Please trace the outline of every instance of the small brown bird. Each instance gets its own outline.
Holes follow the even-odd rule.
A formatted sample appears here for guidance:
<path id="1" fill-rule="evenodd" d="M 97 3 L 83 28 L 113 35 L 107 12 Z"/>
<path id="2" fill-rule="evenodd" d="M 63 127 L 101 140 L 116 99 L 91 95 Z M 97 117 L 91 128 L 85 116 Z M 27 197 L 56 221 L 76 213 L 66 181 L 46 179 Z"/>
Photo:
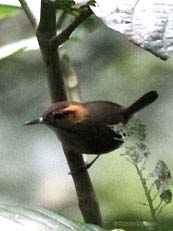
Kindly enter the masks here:
<path id="1" fill-rule="evenodd" d="M 96 160 L 101 154 L 105 154 L 118 148 L 122 145 L 123 141 L 121 135 L 115 132 L 111 127 L 111 125 L 115 125 L 121 123 L 126 124 L 133 114 L 137 112 L 154 101 L 158 98 L 158 93 L 155 91 L 151 91 L 142 96 L 138 100 L 128 107 L 124 107 L 118 104 L 112 102 L 102 101 L 96 101 L 83 103 L 62 101 L 64 102 L 58 102 L 54 104 L 39 118 L 35 120 L 31 121 L 25 123 L 25 125 L 44 124 L 48 126 L 52 129 L 56 131 L 61 142 L 67 146 L 71 148 L 78 153 L 93 154 L 97 155 L 95 159 L 90 163 L 85 166 L 85 168 L 89 168 Z"/>

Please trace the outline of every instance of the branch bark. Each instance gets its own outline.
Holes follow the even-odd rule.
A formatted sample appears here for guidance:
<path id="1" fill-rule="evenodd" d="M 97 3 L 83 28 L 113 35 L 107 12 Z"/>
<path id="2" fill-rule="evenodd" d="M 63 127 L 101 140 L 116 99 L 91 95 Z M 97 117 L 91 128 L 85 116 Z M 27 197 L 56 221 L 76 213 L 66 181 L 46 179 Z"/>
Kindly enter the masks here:
<path id="1" fill-rule="evenodd" d="M 37 36 L 43 58 L 47 71 L 47 73 L 52 102 L 67 100 L 67 96 L 64 81 L 62 75 L 59 53 L 57 45 L 50 45 L 50 40 L 56 37 L 56 10 L 53 4 L 49 4 L 49 1 L 41 0 L 41 7 L 40 22 L 37 31 Z M 84 165 L 84 161 L 81 153 L 76 153 L 72 150 L 65 146 L 63 146 L 65 155 L 71 171 L 77 194 L 79 206 L 84 219 L 86 223 L 91 223 L 99 225 L 103 224 L 102 223 L 101 216 L 99 206 L 97 202 L 94 190 L 89 176 L 87 171 L 85 170 L 80 173 L 76 174 L 74 173 L 77 168 Z M 60 34 L 60 38 L 62 38 L 61 43 L 68 39 L 68 36 L 77 25 L 82 22 L 82 18 L 71 25 L 69 30 L 66 30 Z M 83 20 L 86 18 L 84 16 Z M 66 35 L 64 38 L 64 34 Z"/>
<path id="2" fill-rule="evenodd" d="M 86 11 L 81 12 L 81 14 L 77 17 L 75 19 L 72 23 L 65 28 L 62 32 L 55 36 L 51 38 L 50 42 L 51 46 L 55 48 L 56 46 L 56 49 L 59 45 L 63 44 L 66 40 L 68 40 L 73 31 L 86 19 L 92 14 L 92 12 L 89 7 Z"/>
<path id="3" fill-rule="evenodd" d="M 78 198 L 78 203 L 85 222 L 87 223 L 96 224 L 101 226 L 102 222 L 100 210 L 96 197 L 93 186 L 92 184 L 88 173 L 87 170 L 83 170 L 80 172 L 75 173 L 77 172 L 76 171 L 79 167 L 80 166 L 84 166 L 84 161 L 81 153 L 77 153 L 67 147 L 64 146 L 63 148 L 73 179 L 75 186 Z"/>
<path id="4" fill-rule="evenodd" d="M 67 96 L 66 93 L 63 79 L 61 69 L 59 53 L 56 48 L 54 48 L 50 47 L 50 43 L 49 42 L 52 37 L 56 35 L 56 9 L 54 5 L 50 4 L 46 1 L 42 0 L 41 3 L 41 7 L 40 20 L 39 25 L 37 31 L 37 36 L 41 51 L 46 67 L 47 71 L 49 87 L 51 96 L 52 102 L 67 100 Z"/>

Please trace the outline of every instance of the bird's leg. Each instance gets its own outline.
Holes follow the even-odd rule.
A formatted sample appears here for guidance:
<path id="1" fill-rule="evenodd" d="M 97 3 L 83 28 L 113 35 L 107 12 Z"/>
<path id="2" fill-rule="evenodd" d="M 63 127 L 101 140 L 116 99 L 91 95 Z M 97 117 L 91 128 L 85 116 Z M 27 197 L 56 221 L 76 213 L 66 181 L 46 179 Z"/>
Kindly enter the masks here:
<path id="1" fill-rule="evenodd" d="M 79 166 L 75 171 L 74 169 L 73 173 L 80 173 L 81 171 L 89 169 L 95 162 L 99 157 L 101 155 L 97 155 L 90 163 L 86 163 L 82 166 Z M 71 175 L 72 173 L 73 172 L 68 173 Z"/>
<path id="2" fill-rule="evenodd" d="M 86 164 L 82 167 L 85 169 L 89 169 L 95 162 L 99 157 L 101 155 L 97 155 L 90 163 L 84 163 Z"/>

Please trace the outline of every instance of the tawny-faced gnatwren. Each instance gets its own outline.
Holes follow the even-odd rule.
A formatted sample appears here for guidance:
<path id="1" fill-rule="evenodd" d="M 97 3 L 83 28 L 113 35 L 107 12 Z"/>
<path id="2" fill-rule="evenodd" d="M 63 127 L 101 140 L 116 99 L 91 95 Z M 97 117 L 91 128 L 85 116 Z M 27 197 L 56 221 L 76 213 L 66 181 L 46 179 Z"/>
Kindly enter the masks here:
<path id="1" fill-rule="evenodd" d="M 78 153 L 92 154 L 96 154 L 97 156 L 93 161 L 86 166 L 86 168 L 89 168 L 101 154 L 105 154 L 118 148 L 122 145 L 123 141 L 121 135 L 114 131 L 110 125 L 116 125 L 120 123 L 126 124 L 132 115 L 145 107 L 154 101 L 158 98 L 158 93 L 155 91 L 150 91 L 142 96 L 135 102 L 128 107 L 124 107 L 118 104 L 112 102 L 104 101 L 96 101 L 83 103 L 73 102 L 64 101 L 55 103 L 39 118 L 35 120 L 31 121 L 25 123 L 25 125 L 44 124 L 56 131 L 61 142 L 68 147 L 71 148 Z"/>

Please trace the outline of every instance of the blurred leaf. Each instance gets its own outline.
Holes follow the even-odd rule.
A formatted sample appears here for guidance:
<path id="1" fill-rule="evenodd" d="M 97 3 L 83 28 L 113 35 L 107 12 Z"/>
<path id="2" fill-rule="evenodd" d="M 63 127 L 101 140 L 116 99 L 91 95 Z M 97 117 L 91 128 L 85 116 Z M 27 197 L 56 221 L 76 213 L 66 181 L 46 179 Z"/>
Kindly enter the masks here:
<path id="1" fill-rule="evenodd" d="M 143 221 L 143 224 L 146 228 L 146 230 L 155 230 L 155 224 L 151 222 L 145 221 Z"/>
<path id="2" fill-rule="evenodd" d="M 165 190 L 169 190 L 171 185 L 173 184 L 172 179 L 173 178 L 169 178 L 162 180 L 161 178 L 157 178 L 159 179 L 156 179 L 154 183 L 155 183 L 156 187 L 159 192 L 159 193 L 163 193 Z"/>
<path id="3" fill-rule="evenodd" d="M 76 16 L 78 16 L 81 12 L 86 10 L 88 8 L 88 4 L 80 6 L 81 5 L 75 4 L 75 1 L 71 0 L 66 1 L 62 0 L 48 0 L 55 4 L 55 7 L 56 5 L 57 9 L 61 9 L 62 10 L 66 13 Z M 93 6 L 93 1 L 91 1 L 91 2 Z"/>
<path id="4" fill-rule="evenodd" d="M 160 195 L 160 197 L 166 204 L 171 203 L 172 199 L 172 194 L 171 190 L 168 189 L 168 190 L 163 191 Z"/>
<path id="5" fill-rule="evenodd" d="M 21 53 L 25 51 L 38 49 L 38 43 L 36 38 L 35 37 L 31 37 L 31 38 L 26 39 L 15 42 L 7 45 L 0 48 L 0 60 L 8 57 L 12 55 L 15 55 Z"/>
<path id="6" fill-rule="evenodd" d="M 156 165 L 155 169 L 154 170 L 150 175 L 152 177 L 157 177 L 162 180 L 169 178 L 171 178 L 171 174 L 169 169 L 167 165 L 163 160 L 159 160 Z"/>
<path id="7" fill-rule="evenodd" d="M 30 230 L 39 231 L 49 231 L 47 230 L 57 231 L 106 231 L 106 230 L 98 226 L 94 225 L 78 223 L 79 222 L 74 222 L 66 218 L 47 209 L 41 208 L 40 207 L 34 208 L 36 207 L 30 208 L 22 208 L 17 206 L 5 205 L 0 205 L 0 230 L 26 231 Z"/>
<path id="8" fill-rule="evenodd" d="M 126 146 L 126 151 L 127 155 L 129 155 L 133 161 L 133 162 L 137 164 L 138 163 L 139 163 L 148 158 L 150 153 L 148 147 L 145 143 L 137 143 L 134 145 L 130 146 Z"/>
<path id="9" fill-rule="evenodd" d="M 7 18 L 5 17 L 10 17 L 14 16 L 19 13 L 21 9 L 18 7 L 10 6 L 0 5 L 0 19 Z"/>
<path id="10" fill-rule="evenodd" d="M 172 28 L 173 20 L 173 4 L 172 0 L 147 0 L 149 1 L 141 0 L 137 1 L 131 0 L 123 0 L 119 1 L 113 0 L 105 1 L 107 0 L 96 0 L 95 6 L 91 8 L 97 17 L 101 18 L 106 25 L 107 26 L 126 35 L 127 35 L 128 39 L 143 48 L 164 60 L 168 59 L 168 58 L 173 50 L 173 26 Z"/>
<path id="11" fill-rule="evenodd" d="M 62 9 L 66 10 L 70 10 L 72 7 L 73 5 L 74 7 L 75 3 L 73 0 L 66 1 L 62 0 L 52 0 L 52 3 L 53 1 L 56 5 L 57 6 L 58 6 Z"/>
<path id="12" fill-rule="evenodd" d="M 21 4 L 20 4 L 19 0 L 0 0 L 0 5 L 13 6 L 21 8 Z M 27 1 L 28 1 L 29 0 L 27 0 Z"/>
<path id="13" fill-rule="evenodd" d="M 126 231 L 122 229 L 113 229 L 115 230 L 111 230 L 114 231 Z"/>
<path id="14" fill-rule="evenodd" d="M 146 126 L 143 124 L 142 124 L 140 120 L 137 119 L 131 120 L 128 124 L 124 125 L 116 125 L 116 127 L 112 129 L 114 130 L 120 134 L 124 142 L 124 145 L 126 149 L 126 155 L 130 156 L 133 162 L 137 164 L 137 163 L 142 162 L 146 163 L 147 160 L 150 154 L 150 151 L 148 146 L 146 142 Z"/>
<path id="15" fill-rule="evenodd" d="M 26 47 L 22 47 L 24 48 L 19 48 L 19 49 L 13 52 L 12 50 L 12 53 L 8 55 L 1 58 L 0 59 L 1 60 L 8 58 L 12 56 L 18 55 L 26 51 Z"/>
<path id="16" fill-rule="evenodd" d="M 75 14 L 77 12 L 74 12 L 73 7 L 75 4 L 75 2 L 71 0 L 67 1 L 61 0 L 49 0 L 54 3 L 57 8 L 62 10 L 67 13 L 71 14 Z"/>
<path id="17" fill-rule="evenodd" d="M 95 6 L 96 0 L 90 0 L 88 3 L 89 5 L 94 6 Z"/>
<path id="18" fill-rule="evenodd" d="M 82 6 L 82 5 L 86 5 L 89 1 L 90 0 L 74 0 L 75 4 Z"/>
<path id="19" fill-rule="evenodd" d="M 84 5 L 88 5 L 95 6 L 96 1 L 94 0 L 74 0 L 75 4 L 76 4 L 80 6 Z"/>
<path id="20" fill-rule="evenodd" d="M 170 186 L 173 185 L 173 181 L 170 170 L 165 162 L 161 160 L 160 159 L 157 163 L 155 168 L 153 172 L 151 174 L 150 172 L 150 177 L 156 177 L 156 180 L 154 182 L 159 193 L 161 194 L 168 190 L 169 190 Z"/>

